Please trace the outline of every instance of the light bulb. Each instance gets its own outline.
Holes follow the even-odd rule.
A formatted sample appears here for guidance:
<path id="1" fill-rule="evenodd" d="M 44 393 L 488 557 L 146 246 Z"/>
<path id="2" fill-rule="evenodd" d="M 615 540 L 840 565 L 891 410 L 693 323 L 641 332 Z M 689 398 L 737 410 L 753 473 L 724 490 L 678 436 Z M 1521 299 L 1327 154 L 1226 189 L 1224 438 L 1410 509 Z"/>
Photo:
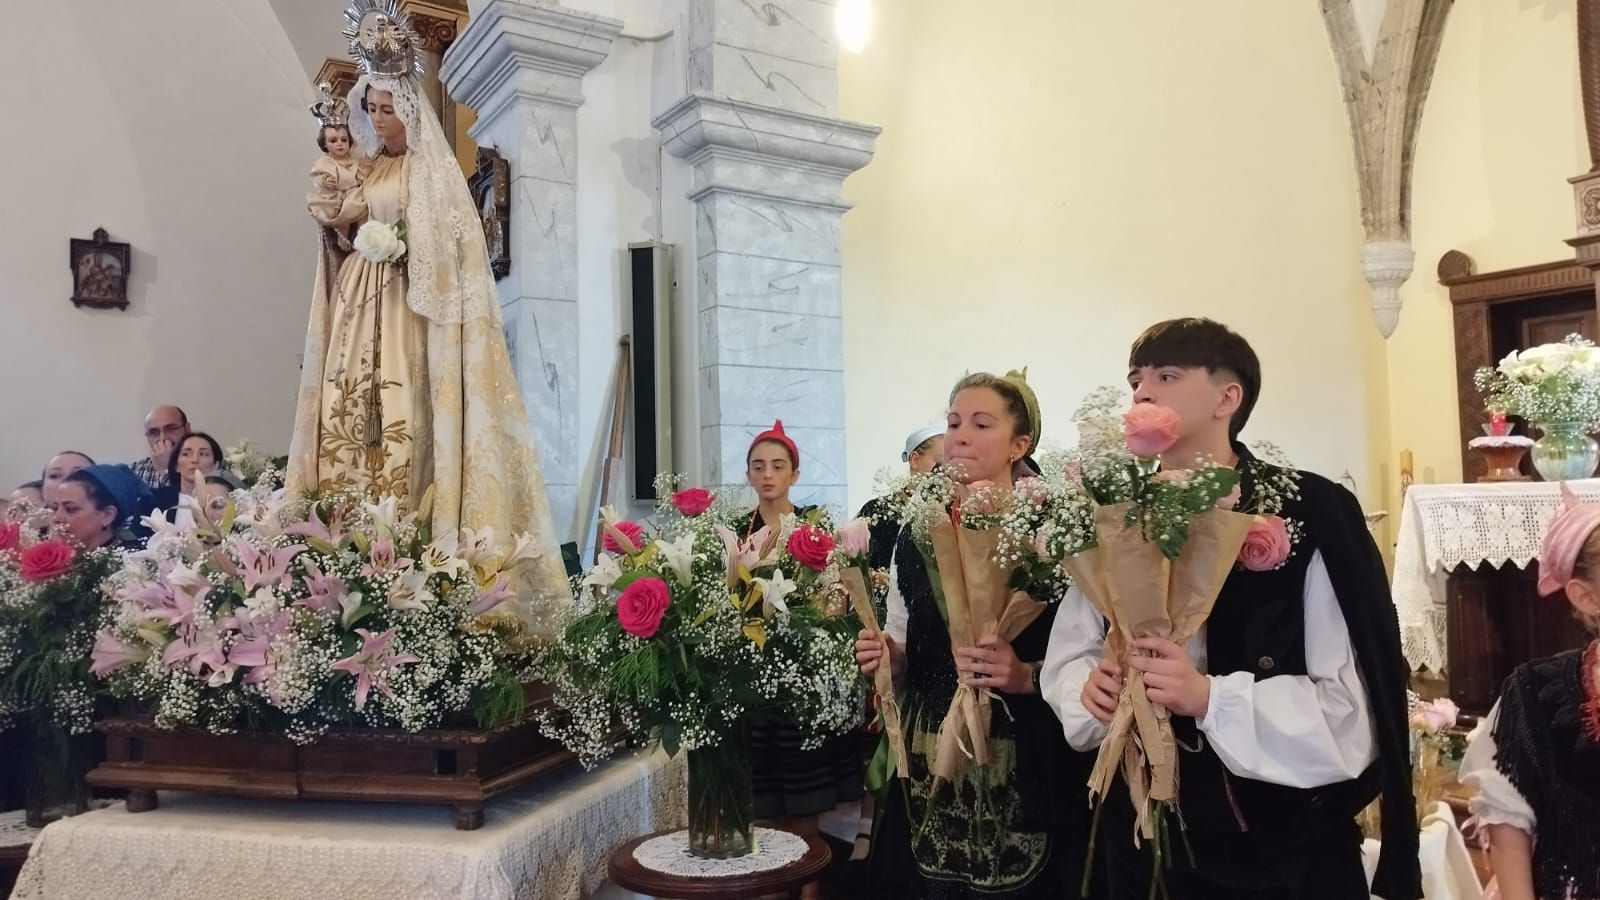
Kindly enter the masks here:
<path id="1" fill-rule="evenodd" d="M 872 12 L 869 0 L 839 0 L 836 9 L 836 29 L 841 46 L 852 53 L 861 53 L 866 46 L 872 23 Z"/>

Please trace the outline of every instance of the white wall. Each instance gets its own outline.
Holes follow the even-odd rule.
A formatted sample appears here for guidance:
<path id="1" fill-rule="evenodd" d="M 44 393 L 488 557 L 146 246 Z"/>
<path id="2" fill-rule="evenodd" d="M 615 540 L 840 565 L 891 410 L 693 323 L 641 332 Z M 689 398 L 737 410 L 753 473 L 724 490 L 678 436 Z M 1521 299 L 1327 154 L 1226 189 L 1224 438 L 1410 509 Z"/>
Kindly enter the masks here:
<path id="1" fill-rule="evenodd" d="M 0 396 L 0 486 L 33 478 L 53 451 L 69 446 L 110 462 L 143 455 L 142 415 L 155 402 L 177 402 L 225 444 L 247 437 L 280 453 L 288 442 L 312 277 L 315 232 L 304 211 L 305 175 L 316 153 L 307 77 L 266 0 L 188 0 L 111 4 L 89 0 L 58 0 L 8 9 L 7 22 L 16 39 L 0 57 L 0 105 L 11 114 L 0 134 L 0 188 L 7 212 L 0 222 L 0 283 L 9 385 Z M 128 311 L 78 311 L 69 301 L 68 239 L 88 236 L 99 225 L 133 247 Z"/>
<path id="2" fill-rule="evenodd" d="M 1360 231 L 1352 151 L 1334 63 L 1317 4 L 1228 0 L 1191 4 L 1100 3 L 1018 0 L 1000 10 L 979 4 L 876 0 L 877 22 L 865 53 L 840 59 L 841 115 L 883 126 L 874 162 L 845 183 L 846 197 L 857 206 L 844 217 L 844 291 L 850 492 L 854 504 L 868 498 L 875 469 L 898 464 L 904 434 L 943 409 L 948 389 L 965 371 L 1028 366 L 1042 405 L 1046 440 L 1075 441 L 1069 415 L 1089 388 L 1123 381 L 1130 342 L 1147 324 L 1176 315 L 1208 315 L 1230 324 L 1252 341 L 1263 361 L 1265 390 L 1246 437 L 1280 441 L 1300 465 L 1336 477 L 1349 468 L 1369 505 L 1377 493 L 1369 452 L 1369 394 L 1382 392 L 1372 373 L 1383 354 L 1357 265 Z"/>

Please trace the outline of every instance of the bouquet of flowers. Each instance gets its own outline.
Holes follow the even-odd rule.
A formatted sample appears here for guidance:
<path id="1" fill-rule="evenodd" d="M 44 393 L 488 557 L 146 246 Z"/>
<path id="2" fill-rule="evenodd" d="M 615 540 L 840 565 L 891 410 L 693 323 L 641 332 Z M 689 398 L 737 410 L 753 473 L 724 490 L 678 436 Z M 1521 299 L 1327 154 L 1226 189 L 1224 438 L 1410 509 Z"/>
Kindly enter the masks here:
<path id="1" fill-rule="evenodd" d="M 1419 821 L 1425 816 L 1429 808 L 1443 796 L 1451 775 L 1441 764 L 1447 759 L 1458 761 L 1461 753 L 1464 749 L 1463 742 L 1453 731 L 1459 717 L 1459 711 L 1455 703 L 1446 697 L 1424 702 L 1415 693 L 1407 692 L 1410 710 L 1409 725 L 1414 736 L 1415 757 L 1413 767 L 1413 792 L 1415 796 Z"/>
<path id="2" fill-rule="evenodd" d="M 37 823 L 45 796 L 71 791 L 89 760 L 83 737 L 89 734 L 94 716 L 95 682 L 89 671 L 88 656 L 104 600 L 100 586 L 120 565 L 120 553 L 114 549 L 82 550 L 63 529 L 27 527 L 16 521 L 0 521 L 0 730 L 17 724 L 29 745 L 20 756 L 33 771 L 27 773 L 29 819 Z"/>
<path id="3" fill-rule="evenodd" d="M 966 496 L 958 501 L 959 485 L 947 469 L 908 476 L 894 491 L 903 504 L 898 513 L 927 562 L 935 595 L 945 612 L 952 648 L 972 646 L 989 633 L 1011 642 L 1066 590 L 1066 582 L 1053 561 L 1044 564 L 1035 553 L 1038 532 L 1055 513 L 1056 502 L 1067 495 L 1040 478 L 1022 478 L 1009 488 L 980 481 L 966 484 Z M 980 768 L 990 764 L 989 736 L 994 692 L 960 684 L 944 717 L 931 760 L 935 780 L 958 781 L 969 762 Z"/>
<path id="4" fill-rule="evenodd" d="M 710 492 L 695 488 L 677 493 L 679 513 L 670 507 L 660 510 L 661 522 L 648 533 L 641 523 L 619 519 L 611 508 L 602 509 L 603 554 L 582 580 L 575 614 L 543 656 L 541 669 L 554 690 L 555 708 L 545 717 L 545 731 L 575 751 L 590 766 L 615 750 L 620 736 L 638 742 L 657 740 L 668 753 L 716 747 L 756 709 L 779 708 L 800 724 L 810 747 L 855 725 L 862 693 L 854 659 L 854 629 L 842 615 L 845 597 L 834 558 L 835 540 L 823 516 L 806 522 L 787 516 L 781 526 L 741 537 L 728 526 L 733 513 Z"/>
<path id="5" fill-rule="evenodd" d="M 1546 344 L 1510 353 L 1494 367 L 1482 367 L 1475 372 L 1474 383 L 1491 409 L 1518 416 L 1533 424 L 1581 422 L 1589 432 L 1600 426 L 1600 350 L 1591 342 L 1575 334 L 1558 343 Z"/>
<path id="6" fill-rule="evenodd" d="M 745 736 L 751 714 L 776 710 L 798 724 L 809 748 L 859 722 L 863 693 L 854 658 L 855 624 L 843 616 L 846 594 L 839 581 L 836 541 L 826 518 L 817 512 L 803 520 L 786 515 L 779 527 L 741 536 L 731 526 L 733 511 L 710 492 L 691 487 L 663 502 L 652 529 L 602 509 L 602 555 L 582 580 L 574 614 L 542 658 L 540 670 L 553 689 L 553 708 L 540 712 L 544 732 L 574 750 L 587 766 L 610 754 L 622 742 L 657 742 L 670 754 L 689 750 L 691 845 L 748 846 L 751 827 L 749 765 Z"/>
<path id="7" fill-rule="evenodd" d="M 293 499 L 260 483 L 252 491 L 238 491 L 216 525 L 203 517 L 193 527 L 177 528 L 158 516 L 145 520 L 154 533 L 147 550 L 132 554 L 110 581 L 113 602 L 93 643 L 92 665 L 114 695 L 144 702 L 161 728 L 198 727 L 221 735 L 244 730 L 282 734 L 299 743 L 310 743 L 332 726 L 432 728 L 469 711 L 482 728 L 519 719 L 537 651 L 530 624 L 534 611 L 516 590 L 517 566 L 535 552 L 524 535 L 505 547 L 490 530 L 429 534 L 431 493 L 413 514 L 400 517 L 394 497 L 373 504 L 352 493 Z"/>
<path id="8" fill-rule="evenodd" d="M 1141 673 L 1127 664 L 1135 638 L 1158 635 L 1182 646 L 1199 631 L 1256 523 L 1254 517 L 1230 511 L 1238 500 L 1238 473 L 1206 460 L 1193 469 L 1158 471 L 1158 457 L 1177 441 L 1177 413 L 1155 405 L 1139 404 L 1125 414 L 1120 442 L 1104 428 L 1087 433 L 1076 459 L 1081 495 L 1079 502 L 1064 504 L 1039 545 L 1047 557 L 1055 557 L 1108 622 L 1107 647 L 1128 672 L 1107 737 L 1103 740 L 1090 781 L 1091 797 L 1104 797 L 1119 769 L 1129 787 L 1141 836 L 1160 843 L 1161 809 L 1177 800 L 1177 758 L 1169 711 L 1149 701 Z M 1281 546 L 1287 557 L 1287 534 Z"/>

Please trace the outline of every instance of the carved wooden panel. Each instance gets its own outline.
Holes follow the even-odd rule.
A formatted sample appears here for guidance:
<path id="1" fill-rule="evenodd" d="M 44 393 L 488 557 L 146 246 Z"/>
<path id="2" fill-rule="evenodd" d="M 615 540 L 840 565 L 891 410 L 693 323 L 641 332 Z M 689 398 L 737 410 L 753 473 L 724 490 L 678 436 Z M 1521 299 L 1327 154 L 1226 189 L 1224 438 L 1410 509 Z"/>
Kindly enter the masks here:
<path id="1" fill-rule="evenodd" d="M 1536 590 L 1538 571 L 1536 562 L 1525 571 L 1509 565 L 1498 571 L 1487 566 L 1475 571 L 1461 565 L 1449 574 L 1447 584 L 1447 650 L 1449 661 L 1447 677 L 1449 695 L 1464 712 L 1482 716 L 1492 706 L 1506 677 L 1523 662 L 1582 646 L 1588 641 L 1585 631 L 1572 615 L 1565 596 L 1538 598 Z"/>

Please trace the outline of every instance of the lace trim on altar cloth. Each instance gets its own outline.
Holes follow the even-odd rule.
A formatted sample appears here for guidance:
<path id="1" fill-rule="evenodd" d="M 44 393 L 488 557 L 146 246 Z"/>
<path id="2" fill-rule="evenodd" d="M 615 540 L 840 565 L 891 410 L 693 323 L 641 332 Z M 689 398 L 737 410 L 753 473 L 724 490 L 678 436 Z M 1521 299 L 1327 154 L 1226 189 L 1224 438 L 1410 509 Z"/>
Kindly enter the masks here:
<path id="1" fill-rule="evenodd" d="M 648 869 L 673 876 L 713 878 L 739 876 L 774 870 L 793 864 L 804 858 L 808 845 L 804 839 L 794 834 L 774 829 L 757 827 L 754 831 L 755 851 L 746 856 L 729 859 L 705 859 L 691 856 L 688 851 L 688 832 L 681 831 L 653 838 L 640 844 L 633 852 L 634 859 Z"/>
<path id="2" fill-rule="evenodd" d="M 1545 528 L 1562 502 L 1557 483 L 1513 483 L 1501 484 L 1416 485 L 1407 490 L 1394 558 L 1393 595 L 1399 618 L 1404 655 L 1412 666 L 1442 673 L 1448 665 L 1445 579 L 1451 570 L 1462 565 L 1475 569 L 1487 564 L 1498 569 L 1509 563 L 1523 569 L 1538 558 Z M 1600 478 L 1567 483 L 1582 502 L 1600 502 Z"/>

